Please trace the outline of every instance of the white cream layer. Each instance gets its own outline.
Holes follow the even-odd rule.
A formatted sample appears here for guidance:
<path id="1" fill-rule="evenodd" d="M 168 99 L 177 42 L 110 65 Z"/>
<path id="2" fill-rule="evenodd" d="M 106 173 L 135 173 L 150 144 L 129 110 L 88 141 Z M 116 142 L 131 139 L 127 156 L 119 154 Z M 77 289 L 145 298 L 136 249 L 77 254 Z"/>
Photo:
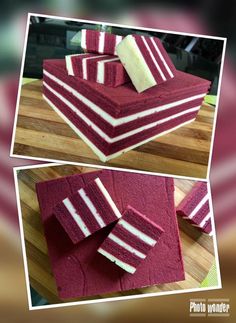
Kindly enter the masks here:
<path id="1" fill-rule="evenodd" d="M 124 241 L 122 240 L 118 237 L 112 233 L 111 232 L 108 236 L 108 238 L 112 240 L 114 242 L 121 247 L 125 249 L 131 253 L 142 259 L 145 259 L 146 257 L 147 256 L 136 249 L 132 247 Z"/>
<path id="2" fill-rule="evenodd" d="M 190 216 L 188 216 L 182 218 L 188 219 L 192 219 L 203 206 L 208 200 L 208 194 L 206 194 L 202 199 L 192 211 L 189 215 Z"/>
<path id="3" fill-rule="evenodd" d="M 113 154 L 107 155 L 106 155 L 91 142 L 74 124 L 56 107 L 55 104 L 51 102 L 51 100 L 47 98 L 47 96 L 43 94 L 43 97 L 52 108 L 71 128 L 92 150 L 99 158 L 102 162 L 105 162 L 121 155 L 126 152 L 146 143 L 161 136 L 169 133 L 177 129 L 194 121 L 196 119 L 195 118 L 186 121 L 180 124 L 161 133 L 150 137 L 133 145 L 119 151 Z"/>
<path id="4" fill-rule="evenodd" d="M 92 235 L 91 234 L 88 228 L 84 222 L 81 217 L 78 213 L 69 199 L 70 198 L 67 198 L 62 201 L 66 208 L 73 218 L 75 222 L 76 222 L 80 229 L 83 233 L 85 237 L 90 236 L 88 235 Z"/>
<path id="5" fill-rule="evenodd" d="M 45 82 L 43 82 L 43 85 L 51 92 L 56 96 L 65 104 L 78 116 L 101 137 L 108 143 L 114 143 L 121 140 L 149 129 L 154 128 L 158 125 L 159 125 L 174 119 L 189 113 L 197 111 L 200 109 L 200 106 L 188 109 L 157 121 L 146 125 L 135 129 L 120 135 L 112 138 L 110 137 L 105 133 L 95 124 L 86 116 L 79 110 L 68 100 L 59 93 L 52 88 Z"/>
<path id="6" fill-rule="evenodd" d="M 121 218 L 121 214 L 108 192 L 99 178 L 97 178 L 96 177 L 95 182 L 99 188 L 105 198 L 111 207 L 117 218 Z"/>
<path id="7" fill-rule="evenodd" d="M 87 206 L 94 217 L 101 228 L 105 227 L 105 225 L 106 225 L 101 216 L 94 205 L 90 199 L 86 194 L 84 190 L 85 189 L 80 189 L 78 192 L 81 197 L 82 198 L 84 202 Z"/>
<path id="8" fill-rule="evenodd" d="M 96 78 L 98 83 L 103 84 L 105 83 L 105 64 L 109 62 L 118 61 L 119 61 L 119 58 L 111 58 L 113 59 L 109 59 L 98 61 L 97 64 L 97 76 Z"/>
<path id="9" fill-rule="evenodd" d="M 194 100 L 202 98 L 203 99 L 206 94 L 206 93 L 199 94 L 174 102 L 153 108 L 140 112 L 127 116 L 128 117 L 115 118 L 110 115 L 97 105 L 65 83 L 50 73 L 45 70 L 42 72 L 48 77 L 61 86 L 70 93 L 71 93 L 78 99 L 86 105 L 93 111 L 101 117 L 106 121 L 113 126 L 118 126 L 124 124 L 128 122 L 133 121 L 139 118 L 145 117 L 154 113 L 157 112 L 163 111 Z"/>
<path id="10" fill-rule="evenodd" d="M 99 247 L 98 252 L 123 269 L 128 272 L 133 274 L 136 270 L 136 268 L 122 261 L 108 252 L 101 248 L 100 249 Z"/>

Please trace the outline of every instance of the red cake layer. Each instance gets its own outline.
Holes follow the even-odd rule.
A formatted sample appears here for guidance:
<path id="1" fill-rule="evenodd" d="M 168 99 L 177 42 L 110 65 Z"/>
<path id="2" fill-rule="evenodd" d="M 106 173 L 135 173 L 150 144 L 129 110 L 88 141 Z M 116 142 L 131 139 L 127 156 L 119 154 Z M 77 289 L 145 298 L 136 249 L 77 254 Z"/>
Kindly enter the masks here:
<path id="1" fill-rule="evenodd" d="M 115 118 L 119 118 L 127 116 L 166 104 L 180 100 L 184 98 L 189 97 L 197 93 L 207 93 L 210 83 L 209 81 L 200 78 L 183 72 L 177 71 L 176 77 L 157 87 L 154 87 L 140 94 L 136 91 L 131 83 L 127 83 L 121 86 L 115 88 L 109 87 L 109 90 L 105 85 L 87 81 L 77 77 L 68 76 L 65 64 L 65 60 L 44 60 L 44 69 L 66 84 L 89 100 L 111 116 Z"/>
<path id="2" fill-rule="evenodd" d="M 103 84 L 106 86 L 116 87 L 130 81 L 130 80 L 122 64 L 117 56 L 106 55 L 90 54 L 88 53 L 86 54 L 70 55 L 66 56 L 66 62 L 68 74 L 71 75 L 80 77 L 86 80 Z"/>
<path id="3" fill-rule="evenodd" d="M 182 201 L 177 208 L 177 214 L 181 216 L 187 220 L 193 225 L 200 229 L 202 231 L 206 233 L 211 233 L 211 212 L 209 206 L 209 196 L 207 187 L 207 183 L 203 182 L 197 182 L 194 186 L 190 193 L 186 195 L 186 196 Z"/>
<path id="4" fill-rule="evenodd" d="M 64 298 L 70 298 L 97 295 L 134 289 L 152 285 L 161 284 L 184 280 L 184 274 L 176 215 L 174 205 L 174 192 L 173 179 L 164 177 L 115 171 L 102 170 L 85 174 L 70 176 L 36 184 L 37 193 L 43 225 L 53 272 L 58 289 L 59 297 Z M 53 208 L 65 198 L 73 194 L 97 177 L 101 180 L 119 210 L 123 213 L 127 206 L 131 205 L 140 212 L 146 215 L 149 219 L 162 227 L 164 231 L 159 241 L 150 251 L 147 257 L 133 275 L 124 272 L 121 268 L 110 262 L 96 251 L 112 229 L 113 225 L 98 231 L 75 246 L 53 214 Z"/>
<path id="5" fill-rule="evenodd" d="M 44 94 L 50 101 L 52 103 L 61 111 L 80 132 L 102 152 L 106 156 L 114 154 L 124 149 L 128 148 L 152 137 L 156 136 L 161 133 L 177 126 L 185 122 L 192 120 L 196 117 L 198 111 L 191 112 L 175 118 L 166 122 L 159 124 L 148 129 L 135 134 L 123 139 L 110 143 L 108 142 L 95 131 L 81 118 L 74 112 L 68 108 L 68 106 L 51 92 L 44 88 Z"/>
<path id="6" fill-rule="evenodd" d="M 184 111 L 188 109 L 196 107 L 200 107 L 202 102 L 203 98 L 194 99 L 186 103 L 181 104 L 164 110 L 160 107 L 160 112 L 155 112 L 146 116 L 137 118 L 133 121 L 127 122 L 117 126 L 113 126 L 97 113 L 92 110 L 85 104 L 71 93 L 45 75 L 44 76 L 44 84 L 46 83 L 45 87 L 48 85 L 54 90 L 65 98 L 70 102 L 81 112 L 110 137 L 113 138 L 133 130 L 141 127 L 170 116 L 177 113 Z"/>
<path id="7" fill-rule="evenodd" d="M 126 271 L 133 274 L 146 257 L 149 250 L 155 246 L 160 236 L 163 232 L 163 229 L 144 215 L 132 207 L 128 206 L 120 219 L 97 251 Z M 117 230 L 121 235 L 116 235 Z"/>
<path id="8" fill-rule="evenodd" d="M 95 232 L 115 221 L 121 217 L 121 215 L 105 188 L 98 178 L 93 181 L 89 182 L 85 187 L 79 190 L 74 194 L 68 197 L 54 207 L 53 213 L 66 231 L 73 243 L 78 243 Z"/>
<path id="9" fill-rule="evenodd" d="M 82 29 L 81 32 L 81 47 L 87 52 L 93 53 L 108 54 L 113 55 L 117 54 L 115 49 L 117 44 L 121 41 L 123 37 L 106 32 L 99 31 L 95 30 L 90 30 Z"/>

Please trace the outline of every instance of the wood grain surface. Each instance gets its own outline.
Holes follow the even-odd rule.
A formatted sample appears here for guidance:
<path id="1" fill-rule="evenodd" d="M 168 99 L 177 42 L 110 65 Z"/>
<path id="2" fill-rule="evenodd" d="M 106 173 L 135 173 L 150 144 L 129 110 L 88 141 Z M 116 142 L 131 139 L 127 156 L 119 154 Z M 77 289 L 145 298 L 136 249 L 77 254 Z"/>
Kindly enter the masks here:
<path id="1" fill-rule="evenodd" d="M 93 152 L 77 135 L 52 109 L 45 101 L 42 97 L 42 81 L 36 81 L 22 86 L 21 93 L 19 111 L 17 122 L 13 153 L 19 155 L 50 159 L 109 166 L 163 173 L 201 178 L 206 178 L 214 113 L 214 108 L 209 106 L 202 106 L 195 121 L 169 134 L 160 137 L 136 148 L 124 154 L 105 163 L 101 162 Z"/>
<path id="2" fill-rule="evenodd" d="M 24 235 L 24 240 L 26 251 L 30 285 L 51 303 L 59 303 L 63 302 L 57 297 L 57 291 L 49 260 L 47 248 L 43 230 L 35 188 L 35 183 L 41 181 L 57 178 L 69 175 L 88 172 L 96 170 L 96 168 L 83 167 L 68 165 L 62 165 L 48 167 L 27 169 L 19 171 L 17 175 Z M 182 219 L 178 218 L 186 278 L 184 281 L 143 288 L 120 293 L 100 295 L 90 299 L 94 299 L 125 295 L 134 295 L 148 293 L 168 291 L 183 289 L 198 288 L 206 276 L 215 260 L 213 241 L 212 237 L 201 233 L 195 228 Z M 175 204 L 177 205 L 190 190 L 194 183 L 194 181 L 183 179 L 175 179 Z M 90 298 L 80 298 L 74 299 L 72 301 L 83 300 Z"/>

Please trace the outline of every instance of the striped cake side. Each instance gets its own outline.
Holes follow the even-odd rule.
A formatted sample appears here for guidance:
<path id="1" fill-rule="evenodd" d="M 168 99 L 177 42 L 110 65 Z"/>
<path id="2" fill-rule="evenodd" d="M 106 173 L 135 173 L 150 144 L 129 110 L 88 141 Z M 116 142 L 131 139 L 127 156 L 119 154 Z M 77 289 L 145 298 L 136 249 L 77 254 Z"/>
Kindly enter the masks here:
<path id="1" fill-rule="evenodd" d="M 108 236 L 99 248 L 98 252 L 126 271 L 133 274 L 136 270 L 138 266 L 146 257 L 148 253 L 156 244 L 162 233 L 164 232 L 162 228 L 132 207 L 128 206 L 121 218 L 117 223 Z"/>
<path id="2" fill-rule="evenodd" d="M 116 47 L 123 38 L 123 36 L 121 36 L 102 31 L 90 30 L 82 29 L 81 32 L 81 46 L 86 52 L 104 54 L 112 55 L 116 55 Z"/>
<path id="3" fill-rule="evenodd" d="M 53 208 L 53 213 L 61 224 L 74 244 L 79 242 L 90 235 L 120 218 L 121 216 L 120 212 L 113 201 L 108 192 L 99 178 L 96 178 L 95 180 L 88 183 L 85 187 L 80 189 L 74 194 L 66 198 L 60 203 Z"/>
<path id="4" fill-rule="evenodd" d="M 120 61 L 118 57 L 113 55 L 100 55 L 96 54 L 86 53 L 87 54 L 67 55 L 66 58 L 66 66 L 68 74 L 73 76 L 77 76 L 89 81 L 96 82 L 107 86 L 116 87 L 130 81 L 129 77 Z"/>
<path id="5" fill-rule="evenodd" d="M 212 215 L 210 210 L 209 201 L 209 196 L 207 188 L 207 184 L 204 182 L 197 182 L 194 186 L 190 192 L 184 199 L 177 208 L 177 214 L 181 216 L 185 219 L 191 224 L 196 227 L 201 231 L 212 235 L 212 228 L 211 221 Z"/>

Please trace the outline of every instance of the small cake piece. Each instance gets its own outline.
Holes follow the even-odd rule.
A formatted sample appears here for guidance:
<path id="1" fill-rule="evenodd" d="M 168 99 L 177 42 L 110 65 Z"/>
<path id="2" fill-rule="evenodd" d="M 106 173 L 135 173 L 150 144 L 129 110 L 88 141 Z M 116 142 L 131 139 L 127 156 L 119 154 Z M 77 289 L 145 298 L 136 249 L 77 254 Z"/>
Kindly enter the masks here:
<path id="1" fill-rule="evenodd" d="M 177 214 L 181 216 L 185 219 L 189 221 L 192 225 L 196 227 L 201 231 L 212 235 L 211 214 L 209 206 L 209 196 L 207 188 L 207 184 L 204 182 L 197 182 L 194 186 L 192 190 L 186 196 L 182 201 L 177 208 Z"/>
<path id="2" fill-rule="evenodd" d="M 98 177 L 96 179 L 88 183 L 85 187 L 80 189 L 74 194 L 66 198 L 54 208 L 53 213 L 61 224 L 74 244 L 79 242 L 90 235 L 120 218 L 121 214 L 111 198 L 108 192 Z"/>
<path id="3" fill-rule="evenodd" d="M 123 38 L 123 36 L 116 35 L 106 32 L 94 30 L 89 30 L 83 29 L 75 35 L 72 40 L 73 43 L 73 39 L 81 39 L 80 43 L 82 48 L 85 52 L 94 53 L 113 55 L 116 55 L 116 47 L 118 44 Z M 79 34 L 79 38 L 77 34 Z"/>
<path id="4" fill-rule="evenodd" d="M 66 64 L 67 70 L 69 75 L 76 76 L 80 77 L 86 80 L 103 84 L 107 86 L 116 87 L 130 81 L 127 73 L 117 56 L 92 54 L 88 53 L 84 54 L 66 55 Z"/>
<path id="5" fill-rule="evenodd" d="M 139 93 L 144 91 L 154 86 L 162 83 L 167 81 L 175 76 L 176 70 L 171 60 L 159 39 L 155 37 L 149 37 L 137 35 L 128 35 L 122 40 L 116 48 L 117 53 L 128 74 L 131 79 L 134 86 Z"/>
<path id="6" fill-rule="evenodd" d="M 126 271 L 133 274 L 136 270 L 138 265 L 145 259 L 149 251 L 154 247 L 164 230 L 159 226 L 148 218 L 129 205 L 122 216 L 108 236 L 97 251 Z"/>

